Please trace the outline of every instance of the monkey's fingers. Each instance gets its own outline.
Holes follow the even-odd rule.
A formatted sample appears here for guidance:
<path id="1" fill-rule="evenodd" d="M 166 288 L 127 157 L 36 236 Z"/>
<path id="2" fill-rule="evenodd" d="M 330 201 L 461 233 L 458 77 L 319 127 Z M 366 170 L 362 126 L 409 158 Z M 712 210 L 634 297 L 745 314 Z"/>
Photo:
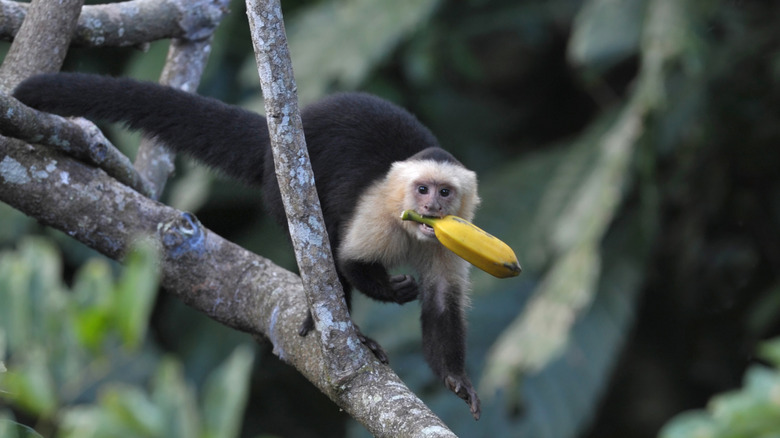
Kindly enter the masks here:
<path id="1" fill-rule="evenodd" d="M 399 274 L 389 277 L 390 287 L 392 288 L 395 301 L 399 304 L 403 304 L 417 299 L 419 294 L 419 289 L 416 280 L 410 275 Z"/>
<path id="2" fill-rule="evenodd" d="M 448 388 L 466 402 L 469 406 L 471 413 L 475 420 L 479 420 L 481 414 L 480 405 L 480 400 L 476 392 L 467 376 L 456 376 L 450 375 L 445 378 L 445 383 Z"/>

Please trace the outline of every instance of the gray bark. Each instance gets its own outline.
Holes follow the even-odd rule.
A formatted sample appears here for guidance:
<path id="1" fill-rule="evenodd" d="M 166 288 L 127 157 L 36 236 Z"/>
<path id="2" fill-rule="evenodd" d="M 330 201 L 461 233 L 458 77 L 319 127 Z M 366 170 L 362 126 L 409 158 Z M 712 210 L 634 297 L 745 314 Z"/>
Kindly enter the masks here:
<path id="1" fill-rule="evenodd" d="M 101 5 L 89 5 L 84 7 L 75 29 L 64 35 L 72 38 L 72 45 L 87 47 L 124 47 L 141 45 L 162 39 L 175 38 L 194 40 L 209 38 L 220 21 L 227 11 L 226 1 L 148 0 L 134 0 L 124 2 Z M 0 0 L 0 39 L 13 40 L 21 27 L 28 10 L 27 4 L 7 0 Z"/>

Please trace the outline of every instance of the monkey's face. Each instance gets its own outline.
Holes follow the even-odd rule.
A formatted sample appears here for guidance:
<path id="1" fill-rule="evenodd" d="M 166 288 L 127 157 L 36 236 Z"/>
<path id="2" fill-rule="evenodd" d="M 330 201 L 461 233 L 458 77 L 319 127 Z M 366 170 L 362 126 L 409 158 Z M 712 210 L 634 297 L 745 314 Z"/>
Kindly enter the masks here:
<path id="1" fill-rule="evenodd" d="M 452 214 L 456 214 L 460 207 L 460 197 L 458 188 L 451 182 L 447 181 L 438 181 L 430 179 L 423 179 L 414 181 L 410 188 L 410 193 L 407 198 L 411 201 L 410 207 L 419 214 L 426 217 L 440 218 Z M 430 225 L 414 223 L 414 228 L 418 238 L 425 239 L 435 239 L 434 229 Z"/>
<path id="2" fill-rule="evenodd" d="M 456 215 L 470 221 L 473 217 L 474 209 L 478 203 L 476 174 L 458 164 L 437 162 L 432 160 L 410 160 L 393 163 L 387 177 L 386 187 L 390 188 L 391 195 L 387 202 L 393 217 L 411 236 L 423 241 L 435 241 L 434 230 L 429 226 L 410 221 L 401 221 L 400 211 L 413 210 L 423 216 L 440 218 L 449 215 Z"/>

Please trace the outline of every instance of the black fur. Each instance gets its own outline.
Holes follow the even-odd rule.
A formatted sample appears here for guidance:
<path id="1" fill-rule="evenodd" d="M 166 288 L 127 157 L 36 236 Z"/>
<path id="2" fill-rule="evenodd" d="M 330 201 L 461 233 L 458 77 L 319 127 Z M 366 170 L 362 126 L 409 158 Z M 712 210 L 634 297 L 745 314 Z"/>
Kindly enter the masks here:
<path id="1" fill-rule="evenodd" d="M 266 121 L 263 116 L 219 101 L 152 83 L 129 79 L 77 73 L 61 73 L 35 76 L 21 83 L 14 91 L 13 96 L 30 107 L 64 116 L 78 116 L 114 122 L 122 122 L 132 129 L 154 135 L 174 151 L 188 154 L 234 178 L 262 187 L 266 209 L 281 224 L 286 225 L 286 219 L 274 171 Z M 302 110 L 302 119 L 306 140 L 327 229 L 334 252 L 340 239 L 341 224 L 351 216 L 362 191 L 387 172 L 392 162 L 405 160 L 429 148 L 437 148 L 424 158 L 455 161 L 451 154 L 441 149 L 432 133 L 407 111 L 380 98 L 362 93 L 344 93 L 330 96 Z"/>
<path id="2" fill-rule="evenodd" d="M 64 116 L 78 116 L 113 122 L 122 122 L 132 129 L 154 135 L 175 151 L 188 153 L 209 165 L 222 170 L 234 177 L 258 186 L 262 181 L 263 167 L 269 136 L 265 118 L 236 106 L 227 105 L 217 100 L 194 95 L 183 91 L 131 79 L 74 73 L 70 74 L 50 74 L 35 76 L 21 83 L 13 92 L 13 96 L 27 105 L 40 110 Z M 214 144 L 229 145 L 230 149 L 214 148 Z M 255 131 L 257 135 L 246 135 Z"/>
<path id="3" fill-rule="evenodd" d="M 174 151 L 186 153 L 231 176 L 262 188 L 266 209 L 280 224 L 287 225 L 274 170 L 265 118 L 252 112 L 211 99 L 147 82 L 85 74 L 50 74 L 30 78 L 15 88 L 14 97 L 31 107 L 65 116 L 78 116 L 124 123 L 129 127 L 155 136 Z M 363 93 L 343 93 L 326 98 L 302 110 L 303 126 L 327 229 L 348 303 L 352 286 L 379 301 L 404 303 L 420 297 L 415 279 L 406 275 L 390 276 L 382 264 L 350 260 L 339 261 L 338 251 L 343 225 L 353 214 L 363 191 L 389 171 L 392 162 L 425 159 L 460 164 L 452 155 L 441 149 L 432 133 L 407 111 L 382 99 Z M 438 311 L 431 295 L 422 294 L 423 322 L 423 343 L 427 361 L 448 387 L 469 402 L 476 419 L 479 415 L 479 400 L 465 372 L 465 323 L 460 302 L 456 299 L 464 291 L 448 291 L 447 312 Z M 387 357 L 378 345 L 361 334 L 361 339 L 385 362 Z M 304 335 L 314 326 L 309 315 L 299 332 Z M 347 273 L 353 284 L 343 274 Z"/>

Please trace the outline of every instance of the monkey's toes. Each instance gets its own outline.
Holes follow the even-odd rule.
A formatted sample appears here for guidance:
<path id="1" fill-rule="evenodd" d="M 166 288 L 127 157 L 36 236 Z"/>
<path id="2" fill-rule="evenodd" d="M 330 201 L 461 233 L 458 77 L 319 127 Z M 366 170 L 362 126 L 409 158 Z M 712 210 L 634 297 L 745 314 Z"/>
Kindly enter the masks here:
<path id="1" fill-rule="evenodd" d="M 313 317 L 310 311 L 309 311 L 306 318 L 302 323 L 299 329 L 299 330 L 298 334 L 301 336 L 305 336 L 314 328 L 314 324 Z"/>
<path id="2" fill-rule="evenodd" d="M 445 379 L 445 383 L 448 388 L 466 402 L 469 406 L 471 413 L 475 420 L 479 420 L 481 413 L 480 404 L 480 400 L 468 377 L 464 375 L 458 376 L 448 375 Z"/>
<path id="3" fill-rule="evenodd" d="M 385 364 L 389 364 L 389 359 L 387 355 L 381 346 L 377 342 L 361 333 L 359 329 L 356 325 L 358 339 L 368 348 L 370 349 L 377 359 L 381 362 Z"/>

